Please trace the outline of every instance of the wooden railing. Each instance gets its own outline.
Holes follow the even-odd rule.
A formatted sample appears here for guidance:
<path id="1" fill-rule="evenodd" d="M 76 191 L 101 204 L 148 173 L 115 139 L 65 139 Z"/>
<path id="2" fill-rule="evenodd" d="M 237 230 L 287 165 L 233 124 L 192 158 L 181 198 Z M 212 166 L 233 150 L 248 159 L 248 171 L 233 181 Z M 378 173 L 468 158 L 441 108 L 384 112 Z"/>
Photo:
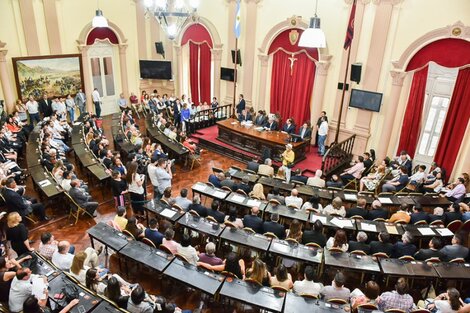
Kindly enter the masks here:
<path id="1" fill-rule="evenodd" d="M 352 135 L 352 136 L 345 140 L 329 148 L 323 157 L 322 162 L 322 170 L 324 175 L 328 177 L 336 170 L 347 164 L 349 164 L 352 160 L 353 156 L 352 152 L 356 135 Z"/>
<path id="2" fill-rule="evenodd" d="M 228 118 L 232 113 L 232 104 L 227 104 L 225 105 L 219 105 L 217 109 L 215 110 L 211 108 L 209 109 L 198 111 L 193 115 L 191 116 L 189 125 L 189 129 L 190 133 L 194 133 L 196 130 L 212 126 L 218 121 Z"/>

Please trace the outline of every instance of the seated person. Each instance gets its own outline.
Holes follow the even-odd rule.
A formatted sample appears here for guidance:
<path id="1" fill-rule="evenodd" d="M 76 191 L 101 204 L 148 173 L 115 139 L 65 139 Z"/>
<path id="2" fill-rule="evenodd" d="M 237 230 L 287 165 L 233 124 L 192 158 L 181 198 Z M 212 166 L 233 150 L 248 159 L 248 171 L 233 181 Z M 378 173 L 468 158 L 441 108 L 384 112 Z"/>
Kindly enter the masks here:
<path id="1" fill-rule="evenodd" d="M 242 182 L 236 186 L 237 191 L 239 189 L 244 191 L 247 195 L 251 192 L 252 188 L 249 184 L 249 178 L 246 176 L 245 175 L 242 179 Z"/>
<path id="2" fill-rule="evenodd" d="M 220 209 L 220 203 L 218 200 L 214 200 L 211 205 L 211 208 L 207 209 L 207 216 L 212 216 L 217 222 L 222 224 L 225 220 L 225 213 L 221 212 Z"/>
<path id="3" fill-rule="evenodd" d="M 354 311 L 356 311 L 359 305 L 366 304 L 376 304 L 376 300 L 380 293 L 380 288 L 378 284 L 374 281 L 369 281 L 365 284 L 365 288 L 363 293 L 360 289 L 356 289 L 351 293 L 355 295 L 356 296 L 351 296 L 351 305 Z"/>
<path id="4" fill-rule="evenodd" d="M 326 183 L 325 184 L 325 180 L 321 178 L 322 174 L 322 172 L 319 168 L 317 171 L 316 169 L 315 176 L 313 177 L 309 177 L 306 184 L 312 186 L 320 188 L 324 188 Z"/>
<path id="5" fill-rule="evenodd" d="M 224 177 L 225 177 L 220 183 L 220 184 L 222 187 L 225 186 L 229 188 L 233 191 L 236 191 L 237 187 L 237 186 L 233 180 L 231 179 L 231 175 L 228 171 L 224 173 Z"/>
<path id="6" fill-rule="evenodd" d="M 356 251 L 362 251 L 367 254 L 371 253 L 370 252 L 370 246 L 366 243 L 368 239 L 368 237 L 366 233 L 362 231 L 357 232 L 356 240 L 358 241 L 349 241 L 349 246 L 348 250 L 349 252 Z"/>
<path id="7" fill-rule="evenodd" d="M 381 163 L 377 168 L 377 169 L 374 173 L 370 173 L 366 176 L 361 178 L 360 183 L 360 189 L 358 190 L 363 191 L 364 187 L 366 187 L 368 191 L 374 192 L 375 190 L 378 186 L 385 174 L 385 166 Z"/>
<path id="8" fill-rule="evenodd" d="M 177 247 L 177 253 L 183 256 L 190 264 L 197 265 L 197 263 L 199 259 L 198 254 L 196 250 L 192 245 L 191 247 L 191 237 L 187 234 L 183 234 L 183 236 L 181 240 L 181 245 Z"/>
<path id="9" fill-rule="evenodd" d="M 154 313 L 154 305 L 153 300 L 149 297 L 141 286 L 138 284 L 132 291 L 127 304 L 127 310 L 131 313 Z"/>
<path id="10" fill-rule="evenodd" d="M 383 208 L 381 202 L 378 200 L 374 200 L 372 203 L 371 208 L 368 212 L 367 220 L 374 220 L 378 218 L 387 219 L 389 214 L 389 212 Z"/>
<path id="11" fill-rule="evenodd" d="M 277 131 L 279 126 L 277 121 L 276 120 L 273 116 L 270 116 L 267 123 L 264 128 L 269 131 Z"/>
<path id="12" fill-rule="evenodd" d="M 254 122 L 256 126 L 261 127 L 265 127 L 268 121 L 268 119 L 266 115 L 266 111 L 262 110 L 259 110 Z"/>
<path id="13" fill-rule="evenodd" d="M 402 241 L 398 241 L 394 244 L 391 257 L 394 258 L 399 258 L 403 256 L 413 256 L 415 253 L 417 249 L 415 245 L 413 243 L 413 238 L 411 234 L 407 231 L 405 231 L 401 237 Z"/>
<path id="14" fill-rule="evenodd" d="M 307 265 L 304 270 L 304 278 L 301 282 L 300 280 L 295 281 L 295 282 L 293 286 L 293 290 L 296 294 L 300 295 L 309 294 L 307 295 L 319 296 L 321 289 L 321 284 L 317 283 L 314 282 L 315 277 L 315 273 L 313 267 L 309 265 Z"/>
<path id="15" fill-rule="evenodd" d="M 424 261 L 430 258 L 438 258 L 442 260 L 444 256 L 439 250 L 440 250 L 442 246 L 442 242 L 439 238 L 435 236 L 430 240 L 428 246 L 430 247 L 427 249 L 420 249 L 413 257 L 417 260 Z"/>
<path id="16" fill-rule="evenodd" d="M 427 223 L 429 223 L 429 215 L 425 212 L 424 212 L 422 207 L 418 202 L 417 204 L 413 206 L 412 213 L 410 217 L 410 223 L 413 224 L 418 223 L 416 222 L 424 221 Z"/>
<path id="17" fill-rule="evenodd" d="M 303 203 L 303 199 L 299 197 L 298 196 L 298 190 L 294 188 L 291 192 L 291 195 L 285 198 L 285 205 L 288 206 L 293 206 L 297 209 L 301 209 Z"/>
<path id="18" fill-rule="evenodd" d="M 208 214 L 207 209 L 207 208 L 202 205 L 201 206 L 201 201 L 200 196 L 196 194 L 193 198 L 192 203 L 188 208 L 188 211 L 195 211 L 199 216 L 203 217 L 207 217 Z"/>
<path id="19" fill-rule="evenodd" d="M 310 121 L 306 121 L 299 130 L 298 134 L 303 141 L 311 139 L 312 133 L 312 131 Z"/>
<path id="20" fill-rule="evenodd" d="M 395 286 L 395 291 L 388 291 L 383 293 L 377 298 L 378 308 L 384 312 L 389 309 L 399 309 L 404 311 L 408 313 L 414 309 L 414 301 L 411 295 L 408 294 L 408 286 L 407 282 L 405 278 L 401 277 L 398 280 Z"/>
<path id="21" fill-rule="evenodd" d="M 388 221 L 388 222 L 393 223 L 400 222 L 398 221 L 405 223 L 409 223 L 411 218 L 409 214 L 408 213 L 408 205 L 406 204 L 401 204 L 400 209 L 392 215 Z"/>
<path id="22" fill-rule="evenodd" d="M 446 192 L 445 195 L 440 195 L 444 197 L 447 197 L 448 201 L 454 202 L 458 202 L 463 199 L 466 193 L 466 189 L 465 184 L 464 186 L 465 181 L 463 177 L 459 177 L 457 181 L 457 183 L 454 188 Z"/>
<path id="23" fill-rule="evenodd" d="M 73 198 L 75 202 L 86 210 L 91 216 L 96 217 L 97 215 L 95 211 L 99 205 L 99 203 L 94 201 L 93 200 L 90 195 L 84 194 L 86 193 L 79 188 L 80 184 L 79 180 L 76 179 L 71 181 L 71 188 L 69 192 L 69 195 Z"/>
<path id="24" fill-rule="evenodd" d="M 359 216 L 363 217 L 362 218 L 366 219 L 368 215 L 368 211 L 366 208 L 367 203 L 365 198 L 359 197 L 358 199 L 357 197 L 357 202 L 356 207 L 348 209 L 346 213 L 346 217 Z"/>
<path id="25" fill-rule="evenodd" d="M 135 239 L 137 239 L 145 237 L 145 226 L 139 223 L 137 223 L 137 220 L 135 216 L 131 216 L 128 220 L 128 222 L 125 229 L 126 230 L 131 234 L 132 234 Z"/>
<path id="26" fill-rule="evenodd" d="M 258 168 L 258 174 L 263 175 L 270 177 L 273 177 L 274 175 L 274 169 L 272 166 L 272 161 L 270 158 L 266 158 L 264 164 L 260 164 Z"/>
<path id="27" fill-rule="evenodd" d="M 439 220 L 443 222 L 445 221 L 444 210 L 443 208 L 439 207 L 435 207 L 433 211 L 433 214 L 429 214 L 429 223 L 431 223 L 437 220 Z"/>
<path id="28" fill-rule="evenodd" d="M 374 241 L 370 242 L 370 254 L 372 255 L 376 253 L 384 253 L 389 256 L 391 256 L 392 255 L 393 245 L 390 241 L 390 234 L 384 231 L 383 231 L 379 233 L 378 237 L 378 241 Z"/>
<path id="29" fill-rule="evenodd" d="M 321 204 L 320 203 L 320 198 L 316 195 L 315 194 L 311 197 L 310 197 L 308 201 L 304 202 L 301 209 L 305 211 L 307 210 L 311 210 L 315 212 L 319 213 L 323 211 L 323 208 Z"/>
<path id="30" fill-rule="evenodd" d="M 403 166 L 399 168 L 400 172 L 398 176 L 397 176 L 391 180 L 387 181 L 382 187 L 382 192 L 394 192 L 399 191 L 405 188 L 408 183 L 409 179 L 408 180 L 407 168 Z"/>
<path id="31" fill-rule="evenodd" d="M 71 247 L 69 242 L 67 241 L 60 241 L 58 244 L 57 248 L 58 248 L 56 252 L 54 252 L 51 259 L 53 264 L 58 268 L 62 270 L 68 271 L 71 267 L 74 256 L 74 255 L 70 253 L 70 249 Z"/>
<path id="32" fill-rule="evenodd" d="M 219 272 L 223 271 L 228 272 L 234 274 L 237 278 L 241 279 L 245 279 L 245 264 L 244 260 L 238 257 L 236 253 L 230 252 L 227 257 L 222 264 L 213 266 L 207 263 L 198 262 L 198 266 L 202 266 L 210 270 Z"/>
<path id="33" fill-rule="evenodd" d="M 267 195 L 267 200 L 270 201 L 268 200 L 274 199 L 278 201 L 281 205 L 285 205 L 285 197 L 281 195 L 280 195 L 278 187 L 274 187 L 271 191 L 272 192 Z"/>
<path id="34" fill-rule="evenodd" d="M 432 303 L 429 303 L 425 308 L 434 312 L 461 312 L 464 310 L 460 310 L 464 304 L 460 298 L 460 294 L 458 290 L 454 288 L 450 287 L 447 291 L 437 296 Z"/>
<path id="35" fill-rule="evenodd" d="M 245 226 L 244 225 L 242 219 L 238 218 L 237 215 L 237 208 L 235 207 L 231 207 L 229 210 L 229 214 L 225 216 L 225 222 L 229 222 L 235 225 L 236 228 L 241 229 Z"/>
<path id="36" fill-rule="evenodd" d="M 263 220 L 258 216 L 259 212 L 259 208 L 257 207 L 252 207 L 250 213 L 250 214 L 245 215 L 243 219 L 243 226 L 246 227 L 250 228 L 256 232 L 257 233 L 263 233 Z"/>
<path id="37" fill-rule="evenodd" d="M 440 251 L 444 256 L 444 261 L 449 261 L 456 258 L 467 258 L 469 254 L 469 250 L 466 246 L 465 248 L 462 244 L 463 242 L 463 237 L 461 233 L 455 233 L 451 241 L 451 245 L 447 245 L 443 247 Z"/>
<path id="38" fill-rule="evenodd" d="M 321 213 L 328 215 L 337 215 L 343 217 L 347 216 L 346 215 L 346 212 L 344 206 L 342 205 L 342 201 L 340 197 L 335 197 L 332 201 L 332 203 L 324 207 L 323 212 Z"/>
<path id="39" fill-rule="evenodd" d="M 260 164 L 258 163 L 257 159 L 252 160 L 254 161 L 249 161 L 247 164 L 247 170 L 250 170 L 256 173 L 258 172 Z"/>
<path id="40" fill-rule="evenodd" d="M 282 131 L 288 134 L 291 134 L 295 132 L 295 126 L 292 118 L 288 118 L 282 129 Z"/>
<path id="41" fill-rule="evenodd" d="M 265 233 L 270 232 L 274 234 L 280 239 L 284 239 L 285 237 L 285 230 L 284 226 L 278 223 L 279 221 L 279 215 L 276 213 L 272 213 L 270 217 L 270 221 L 265 221 L 263 224 L 263 233 Z"/>
<path id="42" fill-rule="evenodd" d="M 58 251 L 58 245 L 60 243 L 56 240 L 52 234 L 48 232 L 45 232 L 41 234 L 41 240 L 38 251 L 42 256 L 49 260 L 52 260 L 52 257 L 55 252 Z M 72 255 L 73 254 L 75 250 L 73 246 L 70 246 L 69 251 Z"/>
<path id="43" fill-rule="evenodd" d="M 331 285 L 323 287 L 320 293 L 321 294 L 324 301 L 328 301 L 330 299 L 342 299 L 349 302 L 350 294 L 350 290 L 344 286 L 346 278 L 342 272 L 337 272 Z"/>
<path id="44" fill-rule="evenodd" d="M 404 172 L 408 175 L 411 175 L 412 169 L 412 160 L 411 158 L 406 151 L 401 151 L 399 156 L 395 157 L 393 161 L 390 164 L 394 170 L 392 171 L 392 175 L 395 176 L 399 174 L 399 171 L 398 171 L 401 166 L 405 167 L 406 171 Z"/>
<path id="45" fill-rule="evenodd" d="M 343 252 L 347 252 L 349 247 L 345 230 L 339 229 L 336 232 L 334 237 L 330 237 L 326 243 L 326 249 L 331 250 L 329 249 L 335 248 L 339 249 Z"/>
<path id="46" fill-rule="evenodd" d="M 279 286 L 284 288 L 288 290 L 292 289 L 293 285 L 292 278 L 290 273 L 288 273 L 287 268 L 282 264 L 280 264 L 275 270 L 275 275 L 271 275 L 270 279 L 270 283 L 271 287 Z"/>
<path id="47" fill-rule="evenodd" d="M 239 114 L 238 118 L 239 122 L 243 122 L 245 123 L 250 121 L 251 123 L 252 121 L 252 117 L 249 111 L 248 110 L 244 110 Z"/>
<path id="48" fill-rule="evenodd" d="M 342 179 L 343 183 L 347 184 L 350 181 L 356 179 L 360 179 L 363 172 L 365 168 L 364 165 L 364 160 L 363 156 L 358 156 L 358 159 L 355 164 L 351 167 L 346 169 L 340 176 L 341 180 Z"/>
<path id="49" fill-rule="evenodd" d="M 428 192 L 432 193 L 436 193 L 440 192 L 443 187 L 442 173 L 434 171 L 433 174 L 435 176 L 432 182 L 425 181 L 423 185 L 421 186 L 420 191 L 424 193 Z"/>
<path id="50" fill-rule="evenodd" d="M 114 223 L 120 228 L 119 230 L 121 231 L 125 229 L 128 222 L 127 218 L 126 217 L 126 208 L 123 206 L 118 206 L 117 209 L 116 214 L 113 220 Z"/>
<path id="51" fill-rule="evenodd" d="M 252 191 L 248 194 L 249 197 L 260 200 L 266 200 L 266 198 L 264 194 L 264 186 L 260 183 L 256 183 L 253 187 Z"/>
<path id="52" fill-rule="evenodd" d="M 448 225 L 452 222 L 457 220 L 461 221 L 462 219 L 462 215 L 460 211 L 460 207 L 459 203 L 453 203 L 448 207 L 448 211 L 444 213 L 446 226 L 447 225 Z"/>
<path id="53" fill-rule="evenodd" d="M 189 206 L 192 204 L 192 201 L 187 198 L 188 194 L 188 189 L 184 188 L 182 188 L 180 192 L 180 195 L 175 198 L 175 204 L 185 211 L 187 211 Z"/>
<path id="54" fill-rule="evenodd" d="M 426 177 L 426 172 L 425 174 L 426 166 L 424 165 L 419 165 L 418 170 L 418 171 L 409 177 L 409 181 L 410 185 L 417 186 L 421 185 L 424 181 Z"/>
<path id="55" fill-rule="evenodd" d="M 173 229 L 172 228 L 168 228 L 165 232 L 164 234 L 164 238 L 162 242 L 162 245 L 169 249 L 172 254 L 176 254 L 177 252 L 178 247 L 181 245 L 175 241 L 174 240 L 174 235 L 175 233 Z"/>
<path id="56" fill-rule="evenodd" d="M 320 220 L 316 220 L 313 224 L 312 226 L 312 230 L 306 230 L 303 232 L 302 239 L 302 243 L 304 244 L 311 243 L 315 243 L 319 245 L 320 247 L 324 247 L 326 244 L 326 239 L 323 233 L 323 225 L 321 221 Z"/>
<path id="57" fill-rule="evenodd" d="M 27 298 L 33 294 L 33 287 L 32 280 L 41 277 L 33 273 L 28 267 L 17 269 L 15 276 L 11 282 L 8 305 L 10 312 L 21 312 L 23 308 L 23 304 Z M 48 293 L 45 287 L 43 296 L 40 301 L 40 306 L 45 308 L 48 298 Z M 47 279 L 48 278 L 44 277 L 44 283 L 47 284 Z"/>
<path id="58" fill-rule="evenodd" d="M 152 241 L 156 247 L 159 247 L 162 243 L 163 238 L 164 238 L 163 234 L 158 231 L 158 221 L 154 218 L 150 219 L 148 226 L 150 226 L 144 230 L 144 237 Z"/>
<path id="59" fill-rule="evenodd" d="M 203 263 L 209 264 L 213 266 L 219 265 L 223 264 L 223 263 L 222 259 L 218 258 L 215 254 L 216 249 L 216 245 L 212 242 L 208 242 L 205 247 L 205 253 L 203 253 L 199 254 L 199 259 L 198 264 L 202 262 Z"/>
<path id="60" fill-rule="evenodd" d="M 308 177 L 303 175 L 302 174 L 302 170 L 300 169 L 296 169 L 292 174 L 290 179 L 291 183 L 302 182 L 300 183 L 306 184 L 308 180 Z M 293 182 L 294 181 L 296 182 Z"/>
<path id="61" fill-rule="evenodd" d="M 338 175 L 334 174 L 333 174 L 330 180 L 326 182 L 326 185 L 327 187 L 340 188 L 340 189 L 343 188 L 344 185 L 342 181 Z"/>

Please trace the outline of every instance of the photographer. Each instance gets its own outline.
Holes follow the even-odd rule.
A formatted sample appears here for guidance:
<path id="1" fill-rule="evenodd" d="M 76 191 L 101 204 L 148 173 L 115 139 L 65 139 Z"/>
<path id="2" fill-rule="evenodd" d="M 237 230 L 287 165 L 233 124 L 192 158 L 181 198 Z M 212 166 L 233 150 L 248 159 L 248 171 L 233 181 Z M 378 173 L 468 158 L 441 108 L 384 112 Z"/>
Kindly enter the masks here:
<path id="1" fill-rule="evenodd" d="M 131 162 L 128 168 L 126 179 L 129 187 L 128 190 L 130 195 L 131 203 L 134 214 L 140 217 L 144 216 L 145 191 L 144 185 L 145 179 L 145 175 L 137 173 L 138 163 L 136 162 Z"/>
<path id="2" fill-rule="evenodd" d="M 159 200 L 162 198 L 164 190 L 168 187 L 171 187 L 172 171 L 171 169 L 172 161 L 162 158 L 158 159 L 152 158 L 152 163 L 148 167 L 148 173 L 154 188 L 154 198 Z"/>

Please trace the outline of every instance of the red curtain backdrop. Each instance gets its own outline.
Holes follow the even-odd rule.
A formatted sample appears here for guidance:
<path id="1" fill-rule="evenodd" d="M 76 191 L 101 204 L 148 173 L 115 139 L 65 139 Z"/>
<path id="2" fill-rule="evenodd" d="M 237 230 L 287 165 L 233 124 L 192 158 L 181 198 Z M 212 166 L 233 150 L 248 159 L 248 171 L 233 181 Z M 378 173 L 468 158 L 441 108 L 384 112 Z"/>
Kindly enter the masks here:
<path id="1" fill-rule="evenodd" d="M 98 27 L 100 28 L 95 28 L 88 34 L 87 39 L 87 45 L 93 45 L 96 39 L 101 39 L 101 40 L 105 39 L 109 39 L 109 41 L 113 44 L 119 44 L 119 41 L 116 35 L 113 30 L 107 27 Z"/>
<path id="2" fill-rule="evenodd" d="M 200 48 L 200 65 L 199 63 L 200 69 L 200 98 L 201 102 L 205 102 L 210 103 L 211 101 L 211 50 L 208 44 L 204 43 L 199 46 Z"/>
<path id="3" fill-rule="evenodd" d="M 470 96 L 470 69 L 468 67 L 459 71 L 447 114 L 434 160 L 443 168 L 446 170 L 449 176 L 452 172 L 470 117 L 470 106 L 469 102 Z"/>
<path id="4" fill-rule="evenodd" d="M 190 82 L 191 96 L 191 100 L 198 106 L 200 102 L 199 97 L 199 45 L 196 44 L 192 42 L 189 42 L 190 54 Z"/>
<path id="5" fill-rule="evenodd" d="M 411 157 L 414 157 L 420 134 L 422 116 L 423 112 L 425 94 L 426 82 L 427 82 L 428 66 L 414 73 L 413 79 L 403 122 L 397 154 L 399 154 L 401 150 L 406 150 Z"/>
<path id="6" fill-rule="evenodd" d="M 291 61 L 288 59 L 293 56 L 281 50 L 278 50 L 273 56 L 272 76 L 271 85 L 271 113 L 279 113 L 283 122 L 289 117 L 293 118 L 297 126 L 310 119 L 310 105 L 314 81 L 315 71 L 315 64 L 313 60 L 309 59 L 305 52 L 294 55 L 295 60 L 291 76 Z"/>

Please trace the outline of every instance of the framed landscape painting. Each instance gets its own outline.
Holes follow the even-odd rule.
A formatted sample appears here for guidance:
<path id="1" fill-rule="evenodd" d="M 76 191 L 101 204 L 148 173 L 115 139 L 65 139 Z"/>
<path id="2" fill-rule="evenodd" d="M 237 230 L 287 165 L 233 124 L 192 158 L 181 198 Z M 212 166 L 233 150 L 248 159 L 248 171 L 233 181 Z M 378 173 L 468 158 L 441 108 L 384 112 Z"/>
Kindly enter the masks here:
<path id="1" fill-rule="evenodd" d="M 58 55 L 12 58 L 16 83 L 17 90 L 19 98 L 23 100 L 27 99 L 31 95 L 36 99 L 41 98 L 44 93 L 47 93 L 49 98 L 59 96 L 65 96 L 68 94 L 76 94 L 81 87 L 82 89 L 83 75 L 81 54 L 68 54 L 66 55 Z"/>

